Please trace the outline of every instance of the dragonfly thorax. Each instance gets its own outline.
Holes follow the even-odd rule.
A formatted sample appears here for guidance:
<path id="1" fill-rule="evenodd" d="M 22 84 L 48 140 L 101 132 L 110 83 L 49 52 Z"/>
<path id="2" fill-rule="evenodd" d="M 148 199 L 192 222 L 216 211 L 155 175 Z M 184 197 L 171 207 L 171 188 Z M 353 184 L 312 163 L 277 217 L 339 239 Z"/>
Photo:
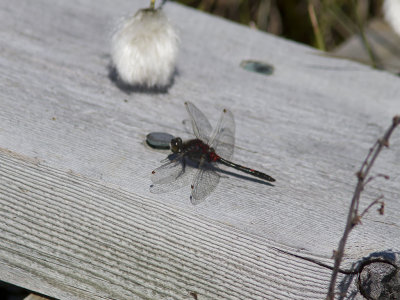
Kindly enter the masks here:
<path id="1" fill-rule="evenodd" d="M 199 162 L 203 159 L 209 162 L 216 161 L 219 157 L 215 152 L 215 150 L 199 139 L 194 139 L 183 142 L 181 138 L 178 137 L 171 140 L 170 146 L 173 153 L 182 153 L 191 160 L 195 162 Z"/>

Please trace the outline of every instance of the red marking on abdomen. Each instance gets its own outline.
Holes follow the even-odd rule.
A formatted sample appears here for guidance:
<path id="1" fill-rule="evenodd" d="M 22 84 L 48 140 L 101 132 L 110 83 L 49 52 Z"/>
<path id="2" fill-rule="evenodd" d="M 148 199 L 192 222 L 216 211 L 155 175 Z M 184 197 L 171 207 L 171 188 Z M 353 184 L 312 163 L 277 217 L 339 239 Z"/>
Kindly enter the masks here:
<path id="1" fill-rule="evenodd" d="M 214 152 L 210 152 L 209 155 L 211 161 L 214 162 L 218 160 L 219 158 L 220 160 L 220 156 L 218 155 Z"/>

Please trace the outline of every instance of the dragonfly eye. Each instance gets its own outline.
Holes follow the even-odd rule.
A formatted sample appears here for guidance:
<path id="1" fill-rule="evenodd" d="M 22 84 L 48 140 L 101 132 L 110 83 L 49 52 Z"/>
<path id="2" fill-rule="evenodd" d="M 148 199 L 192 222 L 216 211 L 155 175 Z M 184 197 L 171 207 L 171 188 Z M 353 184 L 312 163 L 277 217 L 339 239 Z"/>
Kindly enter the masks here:
<path id="1" fill-rule="evenodd" d="M 174 153 L 178 153 L 182 152 L 182 139 L 178 137 L 179 138 L 175 138 L 171 140 L 170 145 L 171 151 Z"/>

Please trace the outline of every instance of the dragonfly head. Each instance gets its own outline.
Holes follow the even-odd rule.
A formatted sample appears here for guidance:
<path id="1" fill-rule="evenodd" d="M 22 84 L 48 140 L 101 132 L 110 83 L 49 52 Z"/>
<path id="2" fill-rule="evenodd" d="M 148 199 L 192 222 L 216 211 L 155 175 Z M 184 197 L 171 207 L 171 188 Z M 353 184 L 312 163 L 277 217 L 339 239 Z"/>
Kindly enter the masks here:
<path id="1" fill-rule="evenodd" d="M 170 143 L 170 148 L 173 153 L 178 153 L 182 152 L 182 139 L 178 137 L 177 138 L 173 138 Z"/>

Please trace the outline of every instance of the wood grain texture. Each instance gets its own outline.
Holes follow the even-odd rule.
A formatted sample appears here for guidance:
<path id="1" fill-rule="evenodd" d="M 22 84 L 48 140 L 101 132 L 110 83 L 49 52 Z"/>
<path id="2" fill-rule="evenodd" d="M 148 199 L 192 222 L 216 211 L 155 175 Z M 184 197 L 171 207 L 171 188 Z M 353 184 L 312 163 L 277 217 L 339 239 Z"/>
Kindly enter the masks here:
<path id="1" fill-rule="evenodd" d="M 159 299 L 191 299 L 190 292 L 196 292 L 199 299 L 322 299 L 329 271 L 309 262 L 279 252 L 273 243 L 224 225 L 162 205 L 142 196 L 106 186 L 80 176 L 32 163 L 3 150 L 0 154 L 1 172 L 1 219 L 0 226 L 2 233 L 0 248 L 2 269 L 13 269 L 41 283 L 34 288 L 45 293 L 47 288 L 58 289 L 57 297 L 72 299 L 99 299 L 103 298 L 128 299 L 140 298 Z M 2 273 L 2 279 L 13 278 L 12 274 Z M 291 251 L 295 250 L 280 246 L 282 250 Z"/>
<path id="2" fill-rule="evenodd" d="M 0 279 L 60 298 L 176 298 L 189 297 L 191 289 L 199 293 L 199 298 L 321 299 L 326 292 L 329 270 L 275 250 L 282 249 L 328 263 L 343 231 L 348 207 L 356 181 L 355 173 L 373 143 L 391 122 L 392 116 L 400 111 L 398 77 L 348 61 L 324 57 L 316 50 L 263 33 L 171 3 L 166 4 L 165 11 L 180 32 L 181 46 L 175 82 L 168 93 L 129 93 L 119 89 L 109 77 L 109 37 L 116 19 L 147 5 L 147 1 L 78 1 L 19 0 L 18 4 L 0 0 L 0 146 L 3 150 L 0 163 L 1 213 Z M 164 131 L 187 138 L 181 121 L 187 118 L 183 103 L 191 100 L 215 124 L 223 108 L 227 107 L 235 114 L 237 147 L 232 161 L 266 172 L 278 180 L 272 187 L 234 176 L 224 177 L 208 200 L 197 206 L 190 205 L 190 187 L 169 194 L 156 195 L 149 193 L 150 173 L 166 155 L 167 151 L 154 151 L 144 144 L 145 135 L 152 131 Z M 400 133 L 394 132 L 390 148 L 381 153 L 374 170 L 390 176 L 390 180 L 376 179 L 362 197 L 362 209 L 383 192 L 386 200 L 386 215 L 380 217 L 373 209 L 350 235 L 344 267 L 349 267 L 362 258 L 386 251 L 396 256 L 400 247 Z M 275 74 L 268 77 L 242 70 L 239 65 L 243 59 L 263 60 L 275 66 Z M 341 286 L 350 296 L 357 292 L 352 278 L 342 278 Z"/>

